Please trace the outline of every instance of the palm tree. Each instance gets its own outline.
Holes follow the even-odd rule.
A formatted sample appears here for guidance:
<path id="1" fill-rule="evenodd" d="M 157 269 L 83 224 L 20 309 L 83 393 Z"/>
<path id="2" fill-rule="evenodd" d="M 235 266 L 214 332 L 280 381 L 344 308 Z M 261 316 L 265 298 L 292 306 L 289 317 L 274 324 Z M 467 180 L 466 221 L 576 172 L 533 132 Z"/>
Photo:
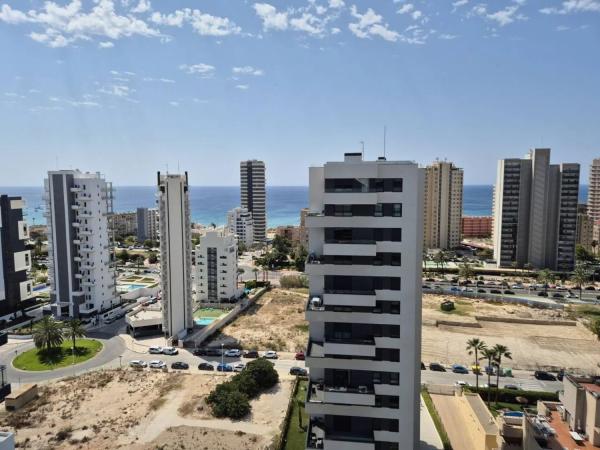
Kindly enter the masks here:
<path id="1" fill-rule="evenodd" d="M 576 284 L 579 291 L 579 301 L 582 297 L 583 284 L 587 282 L 590 277 L 590 273 L 586 266 L 582 264 L 576 264 L 575 268 L 571 277 L 571 281 Z"/>
<path id="2" fill-rule="evenodd" d="M 72 339 L 72 346 L 75 350 L 76 339 L 81 338 L 86 336 L 86 331 L 81 321 L 77 319 L 73 319 L 63 323 L 63 332 L 65 337 Z"/>
<path id="3" fill-rule="evenodd" d="M 252 270 L 254 274 L 255 280 L 256 283 L 258 281 L 258 277 L 259 269 L 255 267 Z"/>
<path id="4" fill-rule="evenodd" d="M 50 316 L 45 316 L 34 326 L 33 338 L 35 345 L 38 349 L 43 349 L 50 350 L 61 345 L 63 341 L 62 329 L 60 323 Z"/>
<path id="5" fill-rule="evenodd" d="M 481 351 L 482 355 L 481 360 L 488 360 L 488 369 L 486 370 L 488 378 L 487 391 L 488 389 L 487 397 L 488 409 L 490 405 L 490 396 L 491 386 L 490 388 L 491 380 L 491 368 L 493 367 L 496 354 L 494 348 L 486 348 Z"/>
<path id="6" fill-rule="evenodd" d="M 237 271 L 238 278 L 238 282 L 239 282 L 239 278 L 245 273 L 245 270 L 242 268 L 238 268 Z"/>
<path id="7" fill-rule="evenodd" d="M 444 268 L 446 264 L 448 261 L 448 256 L 446 252 L 442 250 L 439 250 L 434 256 L 434 260 L 441 268 L 443 274 L 444 272 Z"/>
<path id="8" fill-rule="evenodd" d="M 591 243 L 592 251 L 593 249 L 593 254 L 596 255 L 596 249 L 598 246 L 598 242 L 597 240 L 593 240 Z"/>
<path id="9" fill-rule="evenodd" d="M 553 282 L 555 281 L 555 277 L 553 273 L 553 272 L 548 269 L 544 269 L 540 271 L 539 270 L 537 277 L 538 281 L 544 284 L 544 292 L 547 293 L 548 288 L 548 284 Z"/>
<path id="10" fill-rule="evenodd" d="M 459 279 L 460 277 L 464 278 L 466 283 L 468 284 L 468 281 L 473 277 L 474 273 L 474 272 L 471 266 L 468 262 L 463 262 L 459 267 Z"/>
<path id="11" fill-rule="evenodd" d="M 499 387 L 499 380 L 502 362 L 502 358 L 504 358 L 512 360 L 512 354 L 506 346 L 500 344 L 496 344 L 492 349 L 495 353 L 495 358 L 497 365 L 497 372 L 496 377 L 497 377 L 495 402 L 498 403 Z"/>
<path id="12" fill-rule="evenodd" d="M 478 353 L 486 349 L 486 345 L 483 341 L 478 338 L 473 338 L 469 340 L 468 339 L 466 348 L 469 355 L 474 354 L 475 361 L 477 366 L 479 366 L 479 362 Z M 476 375 L 476 388 L 477 394 L 479 391 L 479 380 L 480 370 L 478 370 L 475 375 Z"/>

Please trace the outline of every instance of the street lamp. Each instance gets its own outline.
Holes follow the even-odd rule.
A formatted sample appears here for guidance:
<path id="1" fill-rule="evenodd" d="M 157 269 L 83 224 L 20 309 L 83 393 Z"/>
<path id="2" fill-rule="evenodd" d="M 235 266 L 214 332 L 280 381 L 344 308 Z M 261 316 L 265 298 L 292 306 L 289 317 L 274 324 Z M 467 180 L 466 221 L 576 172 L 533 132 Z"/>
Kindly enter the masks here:
<path id="1" fill-rule="evenodd" d="M 223 349 L 224 345 L 225 344 L 221 343 L 221 363 L 222 371 L 224 371 L 224 356 Z"/>
<path id="2" fill-rule="evenodd" d="M 120 369 L 122 368 L 122 359 L 123 355 L 119 355 L 119 359 Z"/>

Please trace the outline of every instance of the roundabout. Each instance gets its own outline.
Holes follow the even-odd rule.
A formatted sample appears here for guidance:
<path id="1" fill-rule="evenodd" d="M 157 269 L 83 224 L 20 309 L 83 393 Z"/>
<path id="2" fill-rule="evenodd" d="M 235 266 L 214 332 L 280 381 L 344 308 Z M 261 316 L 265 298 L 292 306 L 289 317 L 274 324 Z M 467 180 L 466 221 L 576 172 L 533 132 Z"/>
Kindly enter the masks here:
<path id="1" fill-rule="evenodd" d="M 13 359 L 12 364 L 14 368 L 25 371 L 43 371 L 52 370 L 77 365 L 93 358 L 101 352 L 103 345 L 99 340 L 91 339 L 77 339 L 73 350 L 72 340 L 65 341 L 59 346 L 48 349 L 41 349 L 33 348 L 25 351 L 19 354 Z"/>

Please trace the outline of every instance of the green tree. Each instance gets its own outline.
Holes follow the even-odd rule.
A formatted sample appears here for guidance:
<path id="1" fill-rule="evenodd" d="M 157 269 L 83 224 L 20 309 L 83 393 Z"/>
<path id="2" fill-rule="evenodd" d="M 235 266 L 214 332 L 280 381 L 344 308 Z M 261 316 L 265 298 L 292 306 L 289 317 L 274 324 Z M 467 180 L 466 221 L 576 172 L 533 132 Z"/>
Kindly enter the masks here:
<path id="1" fill-rule="evenodd" d="M 237 275 L 238 281 L 239 283 L 239 279 L 245 272 L 244 268 L 238 267 L 237 271 Z"/>
<path id="2" fill-rule="evenodd" d="M 488 369 L 486 369 L 488 380 L 487 387 L 488 385 L 487 392 L 487 403 L 489 408 L 490 404 L 491 382 L 491 370 L 495 364 L 495 356 L 496 354 L 494 348 L 486 348 L 481 351 L 482 356 L 480 360 L 487 360 L 487 365 Z"/>
<path id="3" fill-rule="evenodd" d="M 293 254 L 294 264 L 297 271 L 303 272 L 305 269 L 305 264 L 308 253 L 306 249 L 303 245 L 298 245 L 294 250 Z"/>
<path id="4" fill-rule="evenodd" d="M 158 261 L 158 256 L 156 252 L 149 252 L 148 257 L 148 263 L 151 264 L 156 264 Z"/>
<path id="5" fill-rule="evenodd" d="M 592 332 L 600 341 L 600 319 L 599 317 L 592 319 L 589 325 L 589 327 Z"/>
<path id="6" fill-rule="evenodd" d="M 468 339 L 466 348 L 469 355 L 474 355 L 476 365 L 479 365 L 479 359 L 478 354 L 487 348 L 486 344 L 481 339 L 477 338 L 473 338 L 469 340 Z M 476 377 L 476 392 L 479 392 L 479 377 L 481 372 L 480 370 L 475 373 Z"/>
<path id="7" fill-rule="evenodd" d="M 279 376 L 272 363 L 268 360 L 263 358 L 259 358 L 248 363 L 245 369 L 246 372 L 252 376 L 262 390 L 268 389 L 276 385 L 279 381 Z"/>
<path id="8" fill-rule="evenodd" d="M 62 325 L 50 316 L 45 316 L 34 326 L 33 335 L 34 345 L 39 349 L 51 350 L 53 348 L 59 347 L 63 341 Z"/>
<path id="9" fill-rule="evenodd" d="M 64 336 L 72 341 L 72 346 L 74 350 L 77 337 L 78 338 L 82 338 L 86 336 L 86 331 L 81 321 L 77 319 L 72 319 L 64 322 L 62 327 Z"/>
<path id="10" fill-rule="evenodd" d="M 468 283 L 470 279 L 474 276 L 474 272 L 470 263 L 466 262 L 463 262 L 463 263 L 459 265 L 459 279 L 460 277 L 464 278 L 466 283 Z"/>
<path id="11" fill-rule="evenodd" d="M 583 263 L 593 262 L 595 258 L 593 254 L 586 249 L 583 245 L 579 244 L 577 244 L 575 250 L 575 256 L 577 261 Z"/>
<path id="12" fill-rule="evenodd" d="M 449 260 L 448 255 L 445 251 L 441 250 L 439 250 L 434 256 L 434 261 L 436 265 L 437 266 L 441 267 L 442 274 L 444 272 L 444 268 L 447 263 Z"/>
<path id="13" fill-rule="evenodd" d="M 538 272 L 537 277 L 538 281 L 544 285 L 544 292 L 547 293 L 549 284 L 554 282 L 556 278 L 555 277 L 554 273 L 548 269 L 543 269 Z"/>
<path id="14" fill-rule="evenodd" d="M 120 260 L 122 264 L 124 264 L 130 260 L 130 256 L 129 252 L 125 249 L 118 253 L 117 253 L 116 257 Z"/>
<path id="15" fill-rule="evenodd" d="M 593 254 L 596 255 L 597 253 L 596 248 L 597 250 L 598 245 L 598 241 L 597 240 L 593 240 L 591 243 Z"/>
<path id="16" fill-rule="evenodd" d="M 577 264 L 574 269 L 574 270 L 570 279 L 576 285 L 579 290 L 579 300 L 583 299 L 582 298 L 583 285 L 590 279 L 591 273 L 585 265 L 581 264 Z"/>
<path id="17" fill-rule="evenodd" d="M 507 359 L 512 360 L 512 355 L 507 346 L 497 344 L 492 348 L 495 353 L 495 360 L 497 365 L 496 384 L 496 391 L 495 402 L 498 403 L 499 387 L 499 379 L 501 370 L 502 360 L 503 358 Z"/>
<path id="18" fill-rule="evenodd" d="M 252 270 L 253 274 L 254 272 L 255 282 L 259 281 L 258 280 L 258 277 L 259 269 L 255 267 Z"/>

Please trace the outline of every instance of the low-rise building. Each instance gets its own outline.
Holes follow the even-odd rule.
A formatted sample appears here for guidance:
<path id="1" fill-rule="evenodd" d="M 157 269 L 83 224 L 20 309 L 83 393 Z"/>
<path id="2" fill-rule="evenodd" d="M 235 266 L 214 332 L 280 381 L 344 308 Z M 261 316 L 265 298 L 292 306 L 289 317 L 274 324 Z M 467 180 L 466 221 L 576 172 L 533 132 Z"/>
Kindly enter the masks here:
<path id="1" fill-rule="evenodd" d="M 563 419 L 568 425 L 570 429 L 584 436 L 593 446 L 600 446 L 600 377 L 578 377 L 571 375 L 566 375 L 563 380 L 563 393 L 561 398 L 564 408 Z"/>
<path id="2" fill-rule="evenodd" d="M 137 217 L 136 213 L 132 212 L 124 212 L 122 213 L 114 213 L 111 218 L 112 226 L 114 233 L 116 237 L 124 237 L 137 234 Z"/>
<path id="3" fill-rule="evenodd" d="M 462 238 L 488 238 L 492 236 L 492 230 L 493 220 L 492 216 L 466 216 L 462 218 Z"/>
<path id="4" fill-rule="evenodd" d="M 241 295 L 237 285 L 238 269 L 237 262 L 238 252 L 236 239 L 232 233 L 220 231 L 208 231 L 200 241 L 195 250 L 196 260 L 196 297 L 198 301 L 212 303 L 233 302 Z"/>
<path id="5" fill-rule="evenodd" d="M 302 234 L 300 228 L 296 226 L 280 226 L 275 229 L 275 235 L 288 239 L 291 242 L 296 243 L 301 241 L 301 236 Z"/>

